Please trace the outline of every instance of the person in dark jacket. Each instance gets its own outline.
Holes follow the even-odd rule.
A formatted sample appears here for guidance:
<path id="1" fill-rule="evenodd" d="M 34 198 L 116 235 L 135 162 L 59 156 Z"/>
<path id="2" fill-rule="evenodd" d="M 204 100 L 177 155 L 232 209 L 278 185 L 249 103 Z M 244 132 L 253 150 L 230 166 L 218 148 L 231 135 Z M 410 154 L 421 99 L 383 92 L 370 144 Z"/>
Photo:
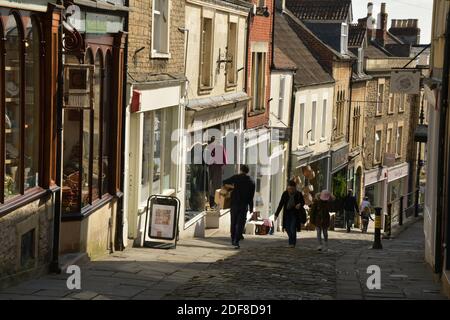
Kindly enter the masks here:
<path id="1" fill-rule="evenodd" d="M 330 225 L 330 212 L 334 211 L 336 207 L 336 201 L 328 190 L 322 190 L 318 195 L 317 193 L 310 210 L 310 221 L 316 228 L 317 234 L 317 238 L 319 245 L 317 250 L 321 251 L 323 250 L 328 251 L 328 229 Z M 322 246 L 322 232 L 323 234 L 325 243 L 323 248 Z"/>
<path id="2" fill-rule="evenodd" d="M 359 209 L 356 198 L 353 194 L 353 190 L 348 190 L 348 195 L 344 198 L 343 205 L 347 230 L 348 233 L 350 233 L 353 222 L 354 222 L 355 212 L 359 214 Z"/>
<path id="3" fill-rule="evenodd" d="M 223 185 L 233 185 L 233 190 L 231 194 L 231 236 L 232 244 L 236 249 L 240 249 L 239 242 L 242 238 L 242 234 L 244 229 L 248 211 L 253 212 L 253 200 L 255 192 L 255 182 L 248 176 L 249 168 L 247 165 L 242 165 L 240 174 L 235 175 L 223 181 Z"/>
<path id="4" fill-rule="evenodd" d="M 303 224 L 306 221 L 301 221 L 307 217 L 303 207 L 305 203 L 303 196 L 301 192 L 297 191 L 295 181 L 290 181 L 288 184 L 287 190 L 283 192 L 282 196 L 277 209 L 275 213 L 275 220 L 277 219 L 282 209 L 283 209 L 283 228 L 287 233 L 289 238 L 288 243 L 289 243 L 289 247 L 294 248 L 296 244 L 297 236 L 297 231 L 300 231 L 302 222 Z M 306 216 L 302 219 L 302 213 Z"/>

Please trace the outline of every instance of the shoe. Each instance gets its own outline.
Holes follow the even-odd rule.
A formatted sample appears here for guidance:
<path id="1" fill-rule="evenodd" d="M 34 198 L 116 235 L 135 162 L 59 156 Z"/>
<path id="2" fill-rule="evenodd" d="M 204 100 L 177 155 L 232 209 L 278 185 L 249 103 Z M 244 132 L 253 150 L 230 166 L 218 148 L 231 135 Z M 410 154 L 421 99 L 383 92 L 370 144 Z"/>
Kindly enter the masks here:
<path id="1" fill-rule="evenodd" d="M 235 244 L 234 247 L 234 249 L 240 249 L 240 248 L 239 244 Z"/>
<path id="2" fill-rule="evenodd" d="M 318 251 L 322 251 L 322 245 L 319 245 L 317 248 Z"/>

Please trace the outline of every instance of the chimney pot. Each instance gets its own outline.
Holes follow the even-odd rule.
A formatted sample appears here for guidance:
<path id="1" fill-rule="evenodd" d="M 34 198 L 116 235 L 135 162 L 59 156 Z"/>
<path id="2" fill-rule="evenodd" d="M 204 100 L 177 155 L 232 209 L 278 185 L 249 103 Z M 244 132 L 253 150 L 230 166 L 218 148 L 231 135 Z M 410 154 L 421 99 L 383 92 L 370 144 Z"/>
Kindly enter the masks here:
<path id="1" fill-rule="evenodd" d="M 381 13 L 384 13 L 382 14 L 386 13 L 386 3 L 381 3 Z"/>
<path id="2" fill-rule="evenodd" d="M 369 2 L 367 6 L 367 14 L 368 18 L 370 16 L 372 16 L 373 12 L 373 3 L 371 2 Z"/>

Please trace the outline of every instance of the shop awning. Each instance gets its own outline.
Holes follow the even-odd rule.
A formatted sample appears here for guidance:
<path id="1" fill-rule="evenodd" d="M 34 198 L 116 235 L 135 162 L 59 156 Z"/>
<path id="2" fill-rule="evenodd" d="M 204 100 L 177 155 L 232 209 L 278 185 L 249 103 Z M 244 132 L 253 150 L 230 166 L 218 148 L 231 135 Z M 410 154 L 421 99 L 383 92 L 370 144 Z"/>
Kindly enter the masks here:
<path id="1" fill-rule="evenodd" d="M 215 109 L 232 104 L 234 104 L 248 101 L 250 98 L 246 93 L 242 92 L 233 93 L 216 96 L 189 100 L 186 107 L 189 110 L 196 112 L 207 110 Z"/>
<path id="2" fill-rule="evenodd" d="M 35 11 L 42 12 L 46 12 L 47 10 L 48 5 L 49 1 L 45 0 L 24 0 L 19 2 L 17 1 L 0 0 L 0 6 L 4 7 L 20 9 L 25 10 Z"/>

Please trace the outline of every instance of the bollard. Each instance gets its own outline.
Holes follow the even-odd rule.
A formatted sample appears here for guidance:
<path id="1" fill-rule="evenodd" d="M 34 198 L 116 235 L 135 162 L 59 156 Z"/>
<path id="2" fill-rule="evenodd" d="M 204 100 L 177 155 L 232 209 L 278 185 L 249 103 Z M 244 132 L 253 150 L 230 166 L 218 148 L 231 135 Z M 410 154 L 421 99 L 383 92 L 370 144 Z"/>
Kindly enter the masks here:
<path id="1" fill-rule="evenodd" d="M 402 226 L 403 224 L 403 198 L 405 197 L 401 196 L 400 199 L 399 217 L 399 226 Z"/>
<path id="2" fill-rule="evenodd" d="M 382 249 L 381 238 L 381 214 L 382 208 L 380 207 L 376 207 L 375 210 L 375 235 L 373 244 L 372 248 L 375 249 Z"/>

